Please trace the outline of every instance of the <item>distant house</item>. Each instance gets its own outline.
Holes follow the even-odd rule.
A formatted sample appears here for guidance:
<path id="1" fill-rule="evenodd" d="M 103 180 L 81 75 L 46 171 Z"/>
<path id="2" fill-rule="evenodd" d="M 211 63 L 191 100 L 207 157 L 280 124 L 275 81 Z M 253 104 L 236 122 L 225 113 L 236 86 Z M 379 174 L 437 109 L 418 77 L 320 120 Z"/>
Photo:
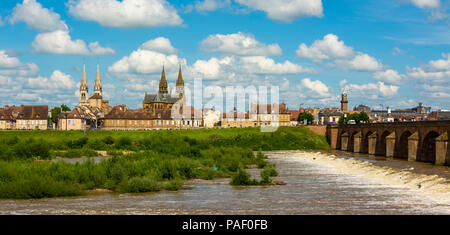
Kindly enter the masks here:
<path id="1" fill-rule="evenodd" d="M 13 129 L 14 127 L 14 120 L 12 115 L 10 111 L 4 108 L 0 108 L 0 130 L 6 130 Z"/>
<path id="2" fill-rule="evenodd" d="M 58 130 L 83 130 L 93 128 L 97 128 L 99 124 L 98 116 L 102 115 L 101 114 L 101 110 L 98 108 L 90 106 L 77 106 L 71 111 L 65 112 L 61 112 L 58 117 Z"/>
<path id="3" fill-rule="evenodd" d="M 253 121 L 255 126 L 269 126 L 273 125 L 282 126 L 289 126 L 291 123 L 291 113 L 289 113 L 286 105 L 284 102 L 280 104 L 255 104 L 251 103 L 250 108 L 250 116 L 249 118 Z"/>
<path id="4" fill-rule="evenodd" d="M 23 130 L 36 130 L 34 129 L 46 130 L 48 127 L 48 105 L 20 105 L 19 112 L 16 118 L 16 129 Z"/>

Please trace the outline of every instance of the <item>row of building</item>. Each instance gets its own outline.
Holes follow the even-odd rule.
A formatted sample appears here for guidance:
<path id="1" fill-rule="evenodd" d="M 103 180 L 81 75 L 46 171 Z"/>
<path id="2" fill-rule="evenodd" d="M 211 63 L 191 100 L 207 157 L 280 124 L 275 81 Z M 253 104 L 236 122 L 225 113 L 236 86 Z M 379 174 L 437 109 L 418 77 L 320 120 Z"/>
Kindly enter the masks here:
<path id="1" fill-rule="evenodd" d="M 50 121 L 51 111 L 46 105 L 34 105 L 6 106 L 0 109 L 0 129 L 52 129 L 67 130 L 104 129 L 122 130 L 139 129 L 166 129 L 212 127 L 235 128 L 269 126 L 275 125 L 280 126 L 295 126 L 299 124 L 297 120 L 302 112 L 310 113 L 314 118 L 313 124 L 320 125 L 338 123 L 343 116 L 362 112 L 368 113 L 371 122 L 417 121 L 428 120 L 450 120 L 450 111 L 443 110 L 431 112 L 431 107 L 424 107 L 421 102 L 418 106 L 410 109 L 384 110 L 374 110 L 364 105 L 355 106 L 353 110 L 348 110 L 348 95 L 344 92 L 341 97 L 341 108 L 300 108 L 296 110 L 290 110 L 284 102 L 280 104 L 250 104 L 250 109 L 246 112 L 234 110 L 223 113 L 215 109 L 199 110 L 187 105 L 184 93 L 184 82 L 180 65 L 176 85 L 175 94 L 170 94 L 164 68 L 162 70 L 158 92 L 154 94 L 145 94 L 141 109 L 130 109 L 123 105 L 110 106 L 109 101 L 103 99 L 103 94 L 101 78 L 98 64 L 93 92 L 90 96 L 87 78 L 84 64 L 80 86 L 79 104 L 70 111 L 59 113 L 56 125 Z"/>

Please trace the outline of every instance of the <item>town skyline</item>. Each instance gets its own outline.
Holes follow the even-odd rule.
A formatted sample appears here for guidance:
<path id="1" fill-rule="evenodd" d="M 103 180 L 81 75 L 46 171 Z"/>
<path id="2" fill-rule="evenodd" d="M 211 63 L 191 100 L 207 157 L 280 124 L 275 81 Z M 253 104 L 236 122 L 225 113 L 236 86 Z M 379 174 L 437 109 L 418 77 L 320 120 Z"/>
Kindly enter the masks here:
<path id="1" fill-rule="evenodd" d="M 297 110 L 302 102 L 304 107 L 339 107 L 340 95 L 345 88 L 349 96 L 349 110 L 362 103 L 376 109 L 387 108 L 411 108 L 420 102 L 435 109 L 449 109 L 450 88 L 450 61 L 448 33 L 448 1 L 378 1 L 365 4 L 347 0 L 354 5 L 314 0 L 290 1 L 292 13 L 281 15 L 275 4 L 259 5 L 253 1 L 167 1 L 145 0 L 109 1 L 111 8 L 124 9 L 127 3 L 140 2 L 142 11 L 152 6 L 159 6 L 159 12 L 148 11 L 145 18 L 126 14 L 123 19 L 115 19 L 112 10 L 105 9 L 103 13 L 93 16 L 97 1 L 68 1 L 27 0 L 2 2 L 0 6 L 0 33 L 11 36 L 0 38 L 0 105 L 47 104 L 52 107 L 66 104 L 72 107 L 77 106 L 82 72 L 82 65 L 86 63 L 87 79 L 91 87 L 94 83 L 97 63 L 102 75 L 104 96 L 112 104 L 125 104 L 132 108 L 139 108 L 146 93 L 157 92 L 161 68 L 165 65 L 169 87 L 174 88 L 180 64 L 187 87 L 191 86 L 195 78 L 202 78 L 205 84 L 222 86 L 275 85 L 280 87 L 280 101 Z"/>

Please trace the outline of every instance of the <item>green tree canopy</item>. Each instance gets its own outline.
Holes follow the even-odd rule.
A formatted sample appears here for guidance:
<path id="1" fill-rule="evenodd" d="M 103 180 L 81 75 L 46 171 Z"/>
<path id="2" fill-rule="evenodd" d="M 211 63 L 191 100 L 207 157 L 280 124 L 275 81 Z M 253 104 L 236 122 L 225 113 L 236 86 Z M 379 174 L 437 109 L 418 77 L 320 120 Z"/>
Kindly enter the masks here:
<path id="1" fill-rule="evenodd" d="M 370 120 L 370 119 L 367 113 L 363 112 L 359 113 L 347 114 L 346 118 L 345 115 L 341 115 L 340 119 L 339 120 L 339 124 L 344 124 L 348 123 L 349 120 L 353 120 L 358 124 L 362 122 L 369 122 Z"/>
<path id="2" fill-rule="evenodd" d="M 304 123 L 305 118 L 307 121 L 306 125 L 307 124 L 312 124 L 314 122 L 314 118 L 312 114 L 305 112 L 301 113 L 300 113 L 297 119 L 298 122 L 300 123 Z"/>
<path id="3" fill-rule="evenodd" d="M 57 123 L 58 121 L 58 115 L 62 112 L 64 112 L 71 111 L 71 110 L 67 105 L 63 104 L 59 107 L 54 107 L 51 111 L 51 120 L 53 123 Z"/>
<path id="4" fill-rule="evenodd" d="M 67 111 L 71 111 L 71 110 L 67 105 L 63 104 L 61 106 L 61 110 L 65 112 Z"/>

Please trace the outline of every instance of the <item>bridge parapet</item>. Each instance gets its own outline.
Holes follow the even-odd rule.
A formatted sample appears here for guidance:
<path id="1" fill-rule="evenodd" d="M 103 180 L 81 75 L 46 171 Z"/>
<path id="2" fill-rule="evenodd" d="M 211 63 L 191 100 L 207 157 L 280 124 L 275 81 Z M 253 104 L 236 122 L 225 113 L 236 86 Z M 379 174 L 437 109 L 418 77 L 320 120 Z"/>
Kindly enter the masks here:
<path id="1" fill-rule="evenodd" d="M 404 122 L 382 123 L 346 124 L 337 124 L 327 125 L 326 131 L 328 141 L 333 148 L 347 151 L 358 152 L 397 158 L 406 158 L 412 161 L 418 161 L 431 162 L 441 165 L 450 165 L 450 146 L 448 143 L 448 135 L 450 131 L 450 121 L 422 121 L 420 122 Z"/>

